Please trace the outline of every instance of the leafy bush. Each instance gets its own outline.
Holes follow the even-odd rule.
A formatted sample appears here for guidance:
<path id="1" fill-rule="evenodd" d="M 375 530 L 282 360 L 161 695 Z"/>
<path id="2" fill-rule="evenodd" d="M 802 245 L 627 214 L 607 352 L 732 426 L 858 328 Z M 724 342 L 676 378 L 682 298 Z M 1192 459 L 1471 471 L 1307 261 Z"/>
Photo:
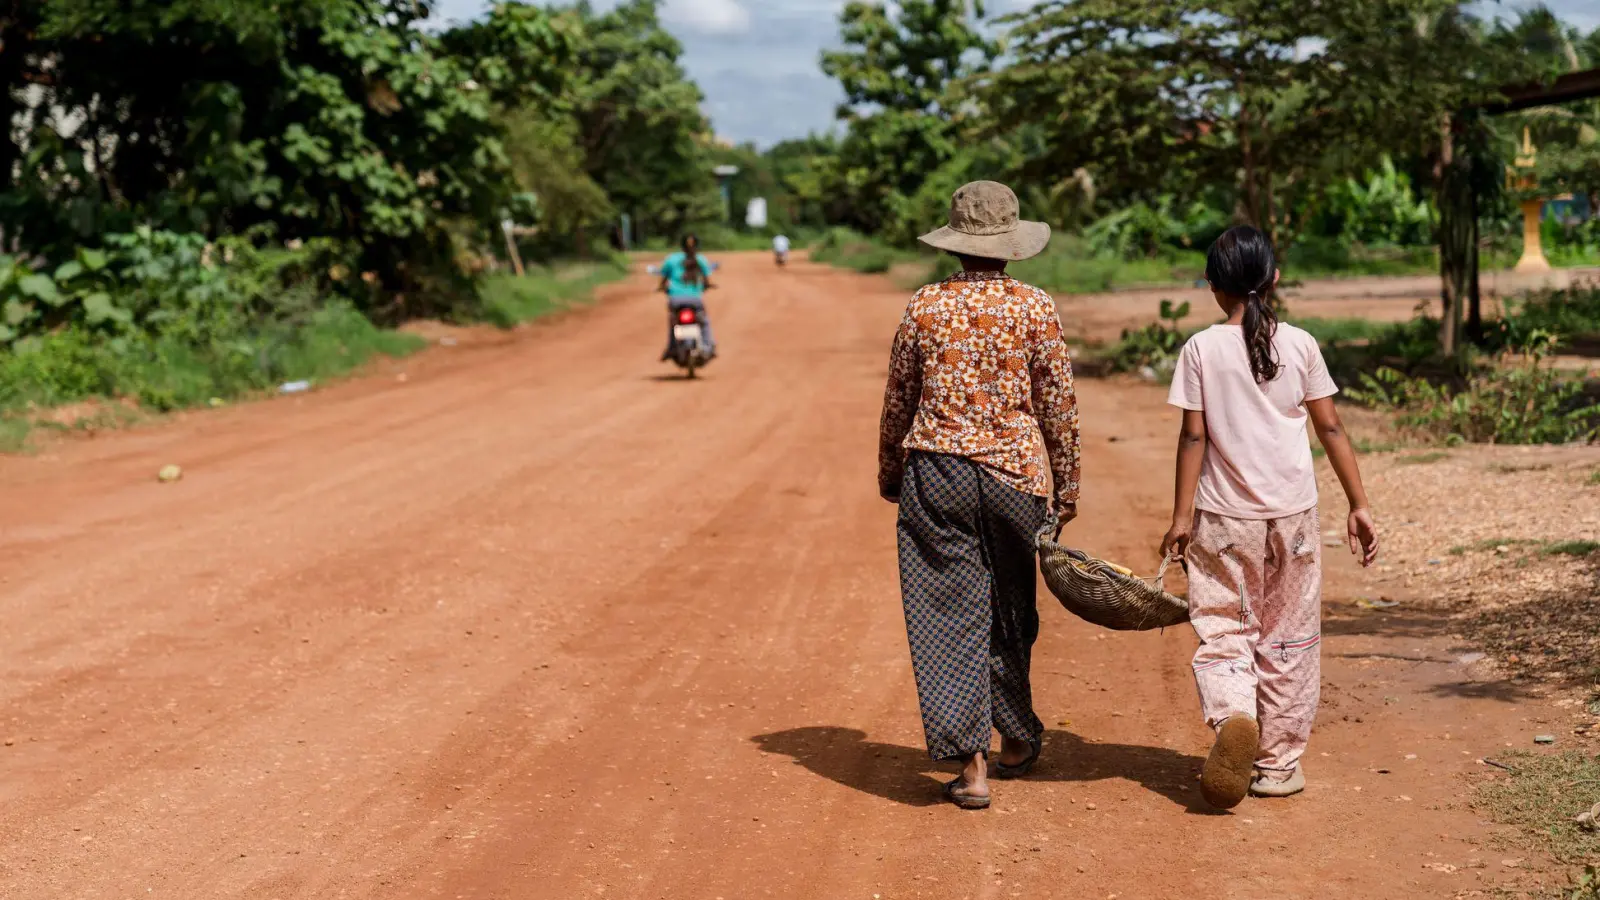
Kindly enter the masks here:
<path id="1" fill-rule="evenodd" d="M 1361 244 L 1414 247 L 1431 244 L 1435 215 L 1429 200 L 1418 198 L 1413 190 L 1410 177 L 1396 169 L 1391 159 L 1385 156 L 1378 171 L 1368 173 L 1365 182 L 1349 179 L 1330 190 L 1326 198 L 1328 207 L 1320 223 L 1323 234 L 1337 235 L 1340 242 Z"/>
<path id="2" fill-rule="evenodd" d="M 1534 291 L 1508 303 L 1507 315 L 1490 326 L 1486 339 L 1491 347 L 1513 347 L 1526 344 L 1538 333 L 1547 333 L 1566 343 L 1600 338 L 1600 282 L 1590 282 L 1563 289 Z"/>
<path id="3" fill-rule="evenodd" d="M 105 234 L 102 248 L 78 247 L 73 258 L 52 267 L 15 257 L 0 256 L 0 342 L 25 351 L 43 335 L 68 327 L 117 338 L 147 333 L 199 342 L 232 335 L 248 327 L 306 309 L 283 310 L 281 299 L 295 296 L 292 287 L 326 284 L 333 275 L 349 275 L 349 268 L 338 263 L 332 242 L 322 241 L 297 246 L 257 248 L 248 238 L 231 239 L 211 246 L 199 235 L 159 231 L 140 226 L 134 232 Z"/>
<path id="4" fill-rule="evenodd" d="M 1141 329 L 1124 329 L 1119 341 L 1110 348 L 1106 356 L 1110 369 L 1119 372 L 1141 372 L 1147 368 L 1160 377 L 1168 377 L 1173 370 L 1177 356 L 1189 335 L 1180 329 L 1180 322 L 1191 313 L 1191 305 L 1187 302 L 1175 305 L 1169 300 L 1161 300 L 1158 315 L 1165 324 L 1153 323 Z"/>
<path id="5" fill-rule="evenodd" d="M 1459 386 L 1410 375 L 1385 365 L 1372 374 L 1361 374 L 1360 387 L 1347 391 L 1351 398 L 1394 413 L 1397 426 L 1421 437 L 1512 444 L 1593 441 L 1600 437 L 1600 404 L 1586 396 L 1583 385 L 1543 364 L 1554 343 L 1552 335 L 1534 334 L 1527 345 L 1518 348 L 1520 359 L 1514 360 L 1509 354 L 1471 372 Z"/>
<path id="6" fill-rule="evenodd" d="M 1115 259 L 1131 259 L 1156 256 L 1167 250 L 1206 247 L 1230 225 L 1227 213 L 1200 202 L 1191 203 L 1181 214 L 1173 210 L 1173 198 L 1163 197 L 1154 205 L 1138 201 L 1085 226 L 1083 237 L 1093 255 Z"/>
<path id="7" fill-rule="evenodd" d="M 222 340 L 196 342 L 183 337 L 137 334 L 113 339 L 75 325 L 35 339 L 12 353 L 0 354 L 0 416 L 25 414 L 30 409 L 49 407 L 92 398 L 133 398 L 147 408 L 162 411 L 205 404 L 212 398 L 229 398 L 270 387 L 288 379 L 322 379 L 348 373 L 378 354 L 400 356 L 422 347 L 422 339 L 378 328 L 348 303 L 337 301 L 313 310 L 304 321 L 283 321 Z"/>
<path id="8" fill-rule="evenodd" d="M 836 228 L 828 230 L 811 249 L 811 259 L 829 265 L 850 269 L 865 274 L 878 274 L 885 273 L 898 262 L 915 260 L 917 256 L 911 252 L 894 250 L 879 242 L 848 229 Z"/>

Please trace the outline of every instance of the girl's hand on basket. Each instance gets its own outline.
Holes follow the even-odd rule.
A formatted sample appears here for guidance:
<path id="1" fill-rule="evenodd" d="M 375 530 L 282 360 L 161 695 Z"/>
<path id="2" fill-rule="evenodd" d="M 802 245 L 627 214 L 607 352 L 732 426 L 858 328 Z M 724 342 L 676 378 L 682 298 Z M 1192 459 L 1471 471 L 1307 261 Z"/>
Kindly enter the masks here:
<path id="1" fill-rule="evenodd" d="M 1368 508 L 1352 509 L 1349 514 L 1347 527 L 1349 544 L 1352 553 L 1360 557 L 1363 567 L 1371 566 L 1377 557 L 1379 545 L 1375 522 Z"/>
<path id="2" fill-rule="evenodd" d="M 1160 551 L 1163 559 L 1174 558 L 1184 558 L 1191 540 L 1192 530 L 1192 520 L 1182 520 L 1174 523 L 1164 537 L 1161 544 Z"/>

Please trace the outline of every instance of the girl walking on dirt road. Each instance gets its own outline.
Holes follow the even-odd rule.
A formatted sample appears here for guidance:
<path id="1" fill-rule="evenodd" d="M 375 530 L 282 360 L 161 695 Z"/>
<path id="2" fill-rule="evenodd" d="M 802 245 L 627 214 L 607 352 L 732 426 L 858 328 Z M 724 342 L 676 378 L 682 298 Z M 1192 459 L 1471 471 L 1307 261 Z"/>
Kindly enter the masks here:
<path id="1" fill-rule="evenodd" d="M 1054 302 L 1047 293 L 1005 275 L 1006 264 L 1039 254 L 1051 236 L 1047 224 L 1019 220 L 1019 202 L 1009 187 L 993 182 L 974 182 L 955 191 L 948 226 L 921 237 L 922 242 L 959 257 L 963 271 L 915 293 L 894 341 L 881 426 L 879 482 L 881 496 L 899 504 L 898 541 L 903 602 L 923 724 L 931 758 L 963 762 L 961 775 L 946 785 L 946 797 L 963 808 L 982 809 L 991 803 L 986 759 L 994 729 L 1002 735 L 997 777 L 1019 777 L 1028 773 L 1040 754 L 1043 726 L 1033 710 L 1029 675 L 1032 646 L 1037 636 L 1035 542 L 1042 529 L 1058 530 L 1075 516 L 1079 487 L 1079 431 L 1070 364 Z M 1049 508 L 1053 475 L 1055 510 Z M 1038 453 L 1041 433 L 1047 458 Z"/>
<path id="2" fill-rule="evenodd" d="M 1368 566 L 1377 558 L 1378 540 L 1354 453 L 1331 398 L 1337 392 L 1314 337 L 1277 319 L 1267 298 L 1280 276 L 1269 240 L 1256 228 L 1241 225 L 1224 233 L 1209 250 L 1206 277 L 1227 321 L 1192 336 L 1180 353 L 1168 402 L 1184 410 L 1178 448 L 1173 524 L 1162 542 L 1161 553 L 1187 555 L 1190 619 L 1201 641 L 1192 663 L 1206 721 L 1218 733 L 1201 778 L 1202 796 L 1216 808 L 1233 808 L 1247 795 L 1290 796 L 1305 788 L 1300 762 L 1308 741 L 1320 695 L 1321 546 L 1316 479 L 1306 430 L 1309 417 L 1349 501 L 1347 532 L 1350 549 Z"/>

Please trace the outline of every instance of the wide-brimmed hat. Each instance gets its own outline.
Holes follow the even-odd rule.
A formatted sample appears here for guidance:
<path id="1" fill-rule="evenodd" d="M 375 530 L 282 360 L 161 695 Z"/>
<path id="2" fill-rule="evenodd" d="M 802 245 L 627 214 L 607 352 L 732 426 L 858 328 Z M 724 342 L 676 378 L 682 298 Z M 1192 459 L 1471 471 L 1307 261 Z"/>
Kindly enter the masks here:
<path id="1" fill-rule="evenodd" d="M 1020 220 L 1019 202 L 1013 191 L 1004 184 L 991 181 L 977 181 L 962 186 L 952 195 L 949 224 L 920 237 L 920 241 L 934 248 L 968 256 L 1006 260 L 1021 260 L 1035 256 L 1043 250 L 1050 240 L 1051 230 L 1047 223 Z"/>

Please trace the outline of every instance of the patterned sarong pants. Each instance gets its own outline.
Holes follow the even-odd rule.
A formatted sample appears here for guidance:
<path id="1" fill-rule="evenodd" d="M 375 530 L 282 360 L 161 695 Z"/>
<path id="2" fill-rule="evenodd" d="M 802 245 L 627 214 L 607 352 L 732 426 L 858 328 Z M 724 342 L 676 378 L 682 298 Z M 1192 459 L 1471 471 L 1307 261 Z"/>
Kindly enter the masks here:
<path id="1" fill-rule="evenodd" d="M 1203 511 L 1197 514 L 1188 553 L 1190 618 L 1201 643 L 1192 662 L 1206 722 L 1215 729 L 1234 714 L 1256 717 L 1261 728 L 1257 768 L 1271 772 L 1293 772 L 1306 748 L 1320 698 L 1320 643 L 1321 539 L 1317 509 L 1272 520 L 1237 519 Z"/>
<path id="2" fill-rule="evenodd" d="M 956 759 L 990 749 L 993 729 L 1010 738 L 1038 743 L 1044 727 L 1033 711 L 1029 675 L 1031 649 L 1037 637 L 1035 540 L 1047 516 L 1047 501 L 1006 486 L 967 458 L 914 452 L 909 457 L 899 503 L 898 544 L 902 595 L 914 672 L 929 755 L 936 760 Z"/>

